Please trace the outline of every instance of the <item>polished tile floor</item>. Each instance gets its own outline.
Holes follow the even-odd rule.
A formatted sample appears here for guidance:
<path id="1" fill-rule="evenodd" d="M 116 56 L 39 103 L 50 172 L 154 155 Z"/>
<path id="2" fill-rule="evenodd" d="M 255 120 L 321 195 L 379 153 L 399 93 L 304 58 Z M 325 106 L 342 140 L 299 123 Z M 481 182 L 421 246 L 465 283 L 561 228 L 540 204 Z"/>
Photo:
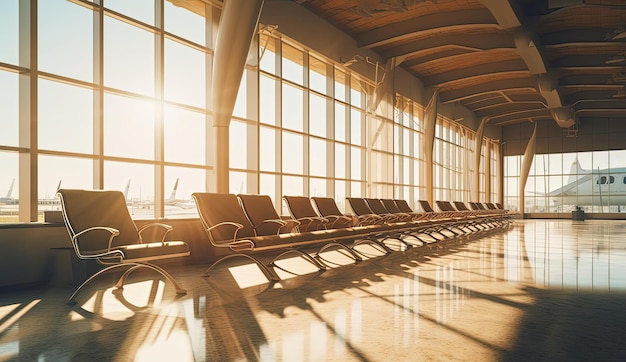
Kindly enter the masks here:
<path id="1" fill-rule="evenodd" d="M 402 361 L 626 361 L 626 221 L 517 220 L 512 227 L 435 247 L 420 247 L 317 273 L 299 260 L 286 259 L 282 265 L 285 270 L 298 271 L 296 277 L 279 270 L 285 281 L 268 285 L 254 265 L 222 265 L 208 279 L 200 276 L 207 266 L 174 267 L 169 269 L 189 292 L 177 298 L 171 285 L 151 278 L 150 272 L 136 272 L 120 296 L 112 293 L 113 280 L 105 279 L 79 294 L 75 307 L 63 304 L 74 288 L 65 285 L 0 294 L 0 361 Z M 329 254 L 328 258 L 342 264 L 341 256 Z"/>

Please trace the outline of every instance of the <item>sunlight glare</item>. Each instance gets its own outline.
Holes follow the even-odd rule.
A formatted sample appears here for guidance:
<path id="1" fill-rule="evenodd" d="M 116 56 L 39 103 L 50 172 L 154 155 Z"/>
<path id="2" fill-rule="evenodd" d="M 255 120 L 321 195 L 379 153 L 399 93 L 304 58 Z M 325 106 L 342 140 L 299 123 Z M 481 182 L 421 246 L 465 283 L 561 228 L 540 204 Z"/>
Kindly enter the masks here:
<path id="1" fill-rule="evenodd" d="M 18 311 L 12 316 L 8 318 L 1 324 L 0 325 L 0 334 L 1 334 L 12 325 L 16 322 L 42 300 L 40 299 L 36 299 L 31 302 L 20 310 Z"/>
<path id="2" fill-rule="evenodd" d="M 0 320 L 4 319 L 7 316 L 12 312 L 18 308 L 21 304 L 22 303 L 15 303 L 17 304 L 13 304 L 0 307 Z"/>
<path id="3" fill-rule="evenodd" d="M 178 330 L 161 337 L 152 343 L 141 346 L 138 350 L 134 360 L 137 362 L 150 361 L 194 361 L 194 357 L 192 351 L 192 347 L 190 343 L 189 338 L 184 331 Z"/>
<path id="4" fill-rule="evenodd" d="M 238 266 L 230 267 L 229 270 L 235 280 L 240 288 L 243 289 L 253 286 L 260 285 L 268 282 L 266 277 L 256 264 L 252 263 Z"/>

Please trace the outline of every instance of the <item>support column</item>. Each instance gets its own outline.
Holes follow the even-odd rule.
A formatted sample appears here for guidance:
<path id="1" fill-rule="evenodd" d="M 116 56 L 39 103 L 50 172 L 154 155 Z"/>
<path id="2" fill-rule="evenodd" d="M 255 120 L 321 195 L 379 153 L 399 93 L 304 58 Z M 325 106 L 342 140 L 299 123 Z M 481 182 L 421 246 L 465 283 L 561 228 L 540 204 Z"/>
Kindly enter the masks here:
<path id="1" fill-rule="evenodd" d="M 433 157 L 436 123 L 438 111 L 438 100 L 439 92 L 438 88 L 435 88 L 424 112 L 425 137 L 424 144 L 424 153 L 426 173 L 426 199 L 432 206 L 434 201 L 434 186 Z"/>
<path id="2" fill-rule="evenodd" d="M 217 33 L 213 70 L 213 80 L 211 86 L 213 93 L 213 123 L 215 131 L 214 153 L 215 159 L 216 191 L 220 193 L 229 193 L 229 125 L 252 39 L 255 34 L 264 0 L 225 0 Z"/>
<path id="3" fill-rule="evenodd" d="M 524 155 L 522 162 L 520 173 L 519 196 L 519 210 L 523 218 L 525 206 L 524 190 L 535 153 L 536 139 L 537 127 L 537 123 L 534 123 L 534 129 L 532 134 L 528 142 Z"/>
<path id="4" fill-rule="evenodd" d="M 488 120 L 488 117 L 483 117 L 481 121 L 476 134 L 475 145 L 475 165 L 474 184 L 474 188 L 472 191 L 472 197 L 474 202 L 479 202 L 480 198 L 480 166 L 482 145 L 484 132 L 484 128 Z M 486 178 L 490 175 L 486 174 Z"/>

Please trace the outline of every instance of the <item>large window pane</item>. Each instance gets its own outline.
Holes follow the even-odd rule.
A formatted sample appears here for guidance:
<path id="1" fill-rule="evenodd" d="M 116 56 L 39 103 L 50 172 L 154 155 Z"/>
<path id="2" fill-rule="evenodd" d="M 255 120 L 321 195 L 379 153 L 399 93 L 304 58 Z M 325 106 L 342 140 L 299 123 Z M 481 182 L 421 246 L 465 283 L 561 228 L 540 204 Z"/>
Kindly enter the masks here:
<path id="1" fill-rule="evenodd" d="M 105 94 L 104 103 L 104 155 L 136 158 L 153 160 L 155 147 L 154 138 L 154 102 L 109 94 Z"/>
<path id="2" fill-rule="evenodd" d="M 260 149 L 259 156 L 259 166 L 261 171 L 268 171 L 272 172 L 276 171 L 276 130 L 271 128 L 265 127 L 260 127 L 259 148 Z"/>
<path id="3" fill-rule="evenodd" d="M 199 107 L 205 107 L 206 94 L 205 53 L 177 42 L 166 39 L 165 42 L 164 93 L 166 101 L 167 100 Z"/>
<path id="4" fill-rule="evenodd" d="M 282 124 L 283 128 L 299 131 L 303 131 L 303 98 L 304 94 L 302 89 L 287 84 L 283 84 L 282 114 Z"/>
<path id="5" fill-rule="evenodd" d="M 327 172 L 326 168 L 327 164 L 327 159 L 326 155 L 327 143 L 326 141 L 311 137 L 310 140 L 310 145 L 309 154 L 310 158 L 309 165 L 309 174 L 315 176 L 326 176 Z"/>
<path id="6" fill-rule="evenodd" d="M 154 166 L 145 164 L 105 161 L 104 166 L 104 189 L 111 190 L 117 190 L 125 192 L 125 196 L 127 200 L 127 205 L 133 218 L 153 218 L 155 214 Z"/>
<path id="7" fill-rule="evenodd" d="M 165 194 L 163 195 L 165 208 L 165 217 L 197 217 L 197 209 L 194 201 L 191 196 L 193 192 L 202 192 L 206 191 L 206 174 L 205 170 L 179 167 L 165 167 Z"/>
<path id="8" fill-rule="evenodd" d="M 18 74 L 0 70 L 0 120 L 2 120 L 2 130 L 0 133 L 0 145 L 9 146 L 18 146 L 19 103 L 18 94 L 19 96 Z M 1 42 L 0 47 L 2 47 Z"/>
<path id="9" fill-rule="evenodd" d="M 38 158 L 38 211 L 60 210 L 60 204 L 58 199 L 55 194 L 59 188 L 81 189 L 93 189 L 93 161 L 89 159 L 62 157 L 56 156 L 40 155 Z"/>
<path id="10" fill-rule="evenodd" d="M 247 169 L 247 142 L 245 141 L 247 137 L 246 128 L 246 124 L 242 122 L 232 121 L 231 120 L 229 130 L 230 141 L 229 144 L 230 168 Z"/>
<path id="11" fill-rule="evenodd" d="M 39 79 L 39 107 L 38 111 L 39 119 L 38 129 L 39 145 L 40 149 L 85 153 L 93 153 L 93 90 L 74 86 L 63 83 Z M 71 142 L 68 142 L 68 138 L 71 133 Z"/>
<path id="12" fill-rule="evenodd" d="M 319 96 L 315 94 L 311 93 L 310 95 L 309 114 L 310 114 L 309 121 L 309 132 L 314 135 L 322 137 L 326 137 L 327 109 L 327 102 L 326 98 Z"/>
<path id="13" fill-rule="evenodd" d="M 301 85 L 303 84 L 303 76 L 304 72 L 303 63 L 304 56 L 302 51 L 294 47 L 284 44 L 283 43 L 282 52 L 282 74 L 283 78 L 291 81 Z"/>
<path id="14" fill-rule="evenodd" d="M 19 0 L 4 0 L 0 2 L 0 62 L 17 65 L 19 58 Z M 0 86 L 0 92 L 2 89 Z"/>
<path id="15" fill-rule="evenodd" d="M 327 193 L 326 189 L 327 181 L 326 179 L 316 178 L 311 178 L 309 181 L 309 197 L 313 197 L 315 196 L 322 197 L 326 197 Z"/>
<path id="16" fill-rule="evenodd" d="M 309 88 L 323 94 L 328 94 L 327 70 L 328 64 L 322 60 L 312 56 L 309 59 Z"/>
<path id="17" fill-rule="evenodd" d="M 164 113 L 164 146 L 165 160 L 171 162 L 175 162 L 204 165 L 206 158 L 206 118 L 204 114 L 166 105 Z"/>
<path id="18" fill-rule="evenodd" d="M 135 0 L 131 1 L 125 0 L 106 0 L 104 4 L 107 8 L 128 16 L 150 25 L 154 25 L 154 16 L 155 12 L 154 5 L 154 0 Z"/>
<path id="19" fill-rule="evenodd" d="M 335 155 L 334 159 L 335 165 L 335 178 L 346 178 L 346 146 L 343 144 L 335 144 Z"/>
<path id="20" fill-rule="evenodd" d="M 93 11 L 69 1 L 65 0 L 47 0 L 38 2 L 39 9 L 38 16 L 39 25 L 38 32 L 38 65 L 40 70 L 90 82 L 93 81 Z"/>
<path id="21" fill-rule="evenodd" d="M 106 16 L 104 20 L 104 82 L 105 86 L 146 95 L 154 95 L 155 75 L 154 54 L 154 34 L 137 27 Z"/>
<path id="22" fill-rule="evenodd" d="M 275 79 L 268 77 L 264 75 L 261 75 L 260 80 L 259 102 L 260 114 L 260 122 L 265 124 L 276 125 L 276 105 L 277 83 Z"/>
<path id="23" fill-rule="evenodd" d="M 260 69 L 264 71 L 272 74 L 276 74 L 276 45 L 277 39 L 272 38 L 265 34 L 261 34 L 259 42 L 260 49 L 259 51 L 261 59 L 259 60 Z"/>
<path id="24" fill-rule="evenodd" d="M 362 126 L 364 122 L 364 114 L 356 110 L 352 110 L 351 114 L 350 135 L 350 142 L 355 145 L 362 145 Z"/>
<path id="25" fill-rule="evenodd" d="M 165 31 L 189 40 L 201 45 L 206 45 L 205 36 L 205 18 L 202 16 L 180 6 L 176 6 L 172 4 L 172 1 L 166 0 L 164 10 L 164 19 Z"/>
<path id="26" fill-rule="evenodd" d="M 19 195 L 18 168 L 18 154 L 11 152 L 0 152 L 0 165 L 2 165 L 2 171 L 0 174 L 0 224 L 5 223 L 13 223 L 18 222 L 18 201 Z"/>
<path id="27" fill-rule="evenodd" d="M 288 132 L 283 132 L 282 153 L 282 170 L 284 173 L 301 174 L 303 173 L 303 136 Z"/>

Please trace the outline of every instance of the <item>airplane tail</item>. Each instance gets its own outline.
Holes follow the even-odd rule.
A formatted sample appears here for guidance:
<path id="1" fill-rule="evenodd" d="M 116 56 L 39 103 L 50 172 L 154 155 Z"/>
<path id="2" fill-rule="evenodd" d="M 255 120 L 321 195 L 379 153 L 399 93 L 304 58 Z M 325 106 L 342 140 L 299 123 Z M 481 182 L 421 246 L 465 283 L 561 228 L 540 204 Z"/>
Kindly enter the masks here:
<path id="1" fill-rule="evenodd" d="M 175 183 L 174 187 L 169 197 L 166 201 L 172 201 L 176 199 L 176 194 L 179 181 L 178 177 Z"/>
<path id="2" fill-rule="evenodd" d="M 575 158 L 570 167 L 569 175 L 568 180 L 568 184 L 571 183 L 576 182 L 580 176 L 584 175 L 589 173 L 589 171 L 582 169 L 579 162 L 577 158 Z"/>
<path id="3" fill-rule="evenodd" d="M 129 179 L 127 184 L 125 188 L 123 194 L 124 192 L 124 196 L 125 200 L 128 200 L 128 194 L 130 186 L 131 180 L 132 179 Z"/>
<path id="4" fill-rule="evenodd" d="M 6 199 L 11 199 L 12 194 L 14 186 L 15 181 L 15 177 L 12 181 L 6 196 Z"/>

